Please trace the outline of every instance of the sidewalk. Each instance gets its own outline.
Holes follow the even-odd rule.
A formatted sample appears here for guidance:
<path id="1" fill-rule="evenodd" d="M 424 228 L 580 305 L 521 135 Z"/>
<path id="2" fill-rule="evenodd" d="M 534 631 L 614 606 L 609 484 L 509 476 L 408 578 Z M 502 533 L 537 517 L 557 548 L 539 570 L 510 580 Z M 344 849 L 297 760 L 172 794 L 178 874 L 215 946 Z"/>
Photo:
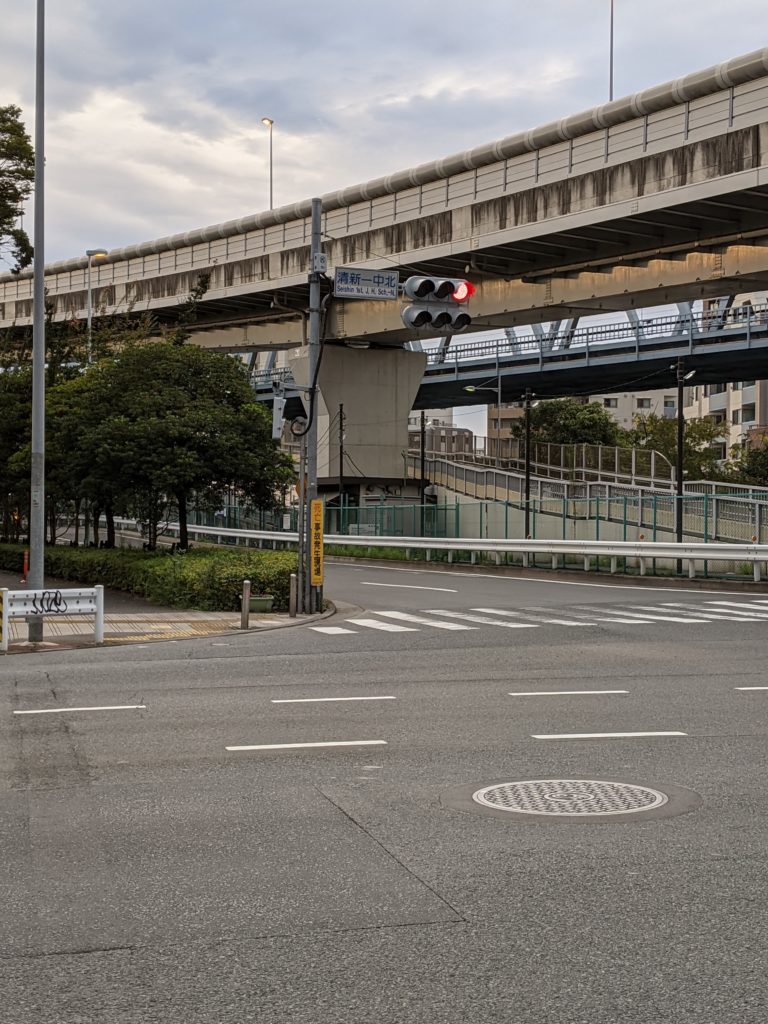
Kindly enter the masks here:
<path id="1" fill-rule="evenodd" d="M 176 640 L 221 635 L 240 631 L 240 614 L 235 612 L 212 612 L 164 608 L 129 594 L 105 589 L 105 646 L 166 640 Z M 44 638 L 41 644 L 30 645 L 27 639 L 27 625 L 22 619 L 10 622 L 10 653 L 44 649 L 61 649 L 93 646 L 93 623 L 89 617 L 71 617 L 62 616 L 46 616 L 44 623 Z M 303 616 L 294 620 L 284 613 L 261 614 L 250 615 L 250 630 L 273 629 L 312 621 L 320 616 Z M 19 590 L 26 589 L 15 574 L 0 571 L 0 588 Z M 46 577 L 45 586 L 50 589 L 78 588 L 82 584 Z"/>

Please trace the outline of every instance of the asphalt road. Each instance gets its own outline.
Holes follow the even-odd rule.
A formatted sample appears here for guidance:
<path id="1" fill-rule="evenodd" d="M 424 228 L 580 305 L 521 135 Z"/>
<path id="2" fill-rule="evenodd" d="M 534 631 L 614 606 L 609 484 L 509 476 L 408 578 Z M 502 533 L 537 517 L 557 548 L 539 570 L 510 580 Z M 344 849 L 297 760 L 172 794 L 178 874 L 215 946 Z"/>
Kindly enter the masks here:
<path id="1" fill-rule="evenodd" d="M 334 565 L 326 588 L 340 612 L 320 625 L 255 635 L 121 648 L 17 656 L 0 661 L 0 983 L 2 1024 L 126 1024 L 130 1022 L 429 1024 L 764 1024 L 768 1017 L 766 882 L 768 688 L 765 667 L 768 596 L 485 576 Z M 670 794 L 663 812 L 583 820 L 485 811 L 470 799 L 473 791 L 498 782 L 565 779 L 619 780 Z M 283 744 L 353 743 L 346 747 L 287 747 Z"/>

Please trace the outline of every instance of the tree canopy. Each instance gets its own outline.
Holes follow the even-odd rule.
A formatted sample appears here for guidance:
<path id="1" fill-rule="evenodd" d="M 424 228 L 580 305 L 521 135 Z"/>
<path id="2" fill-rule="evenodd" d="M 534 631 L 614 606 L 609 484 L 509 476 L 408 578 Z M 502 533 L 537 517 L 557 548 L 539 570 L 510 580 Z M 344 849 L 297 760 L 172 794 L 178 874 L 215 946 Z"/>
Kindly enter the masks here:
<path id="1" fill-rule="evenodd" d="M 531 409 L 531 432 L 533 441 L 557 444 L 574 444 L 585 443 L 597 445 L 621 445 L 623 432 L 614 419 L 599 405 L 595 403 L 584 404 L 573 398 L 569 398 L 544 401 Z M 523 420 L 515 422 L 515 432 L 521 437 L 524 429 Z"/>
<path id="2" fill-rule="evenodd" d="M 684 475 L 690 480 L 716 478 L 722 475 L 719 463 L 719 451 L 712 446 L 723 438 L 723 425 L 708 418 L 686 420 L 684 437 L 683 456 Z M 633 447 L 653 449 L 661 453 L 674 465 L 676 460 L 677 446 L 676 420 L 650 414 L 636 417 L 634 427 L 626 433 L 626 442 Z"/>
<path id="3" fill-rule="evenodd" d="M 34 181 L 34 153 L 31 141 L 21 120 L 21 110 L 16 105 L 0 106 L 0 258 L 11 264 L 11 269 L 17 272 L 32 263 L 33 250 L 27 234 L 19 225 L 19 220 L 26 202 L 32 193 Z"/>

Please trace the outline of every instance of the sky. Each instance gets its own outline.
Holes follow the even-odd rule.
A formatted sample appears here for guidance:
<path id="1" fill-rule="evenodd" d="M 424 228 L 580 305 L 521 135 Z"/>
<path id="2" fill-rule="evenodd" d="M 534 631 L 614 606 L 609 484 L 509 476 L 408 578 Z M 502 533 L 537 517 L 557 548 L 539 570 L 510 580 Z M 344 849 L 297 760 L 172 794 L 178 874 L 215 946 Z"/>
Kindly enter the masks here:
<path id="1" fill-rule="evenodd" d="M 610 0 L 333 0 L 129 0 L 48 0 L 46 20 L 46 262 L 82 254 L 86 248 L 122 246 L 265 210 L 269 197 L 268 132 L 260 118 L 274 118 L 274 205 L 290 203 L 462 150 L 607 101 Z M 615 97 L 628 94 L 755 49 L 768 41 L 766 0 L 615 0 Z M 17 103 L 31 134 L 34 128 L 35 0 L 0 0 L 0 104 Z"/>

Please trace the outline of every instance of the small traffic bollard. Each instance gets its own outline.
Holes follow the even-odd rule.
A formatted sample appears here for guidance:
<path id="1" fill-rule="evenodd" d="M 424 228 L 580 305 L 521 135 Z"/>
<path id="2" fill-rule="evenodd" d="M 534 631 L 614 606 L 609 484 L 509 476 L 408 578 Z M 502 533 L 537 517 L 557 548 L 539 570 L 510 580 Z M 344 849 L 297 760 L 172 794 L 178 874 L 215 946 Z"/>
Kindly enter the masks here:
<path id="1" fill-rule="evenodd" d="M 289 594 L 289 617 L 297 617 L 298 592 L 298 578 L 296 573 L 290 573 Z"/>
<path id="2" fill-rule="evenodd" d="M 243 580 L 243 589 L 241 599 L 241 618 L 240 629 L 249 630 L 250 601 L 251 595 L 251 580 Z"/>

